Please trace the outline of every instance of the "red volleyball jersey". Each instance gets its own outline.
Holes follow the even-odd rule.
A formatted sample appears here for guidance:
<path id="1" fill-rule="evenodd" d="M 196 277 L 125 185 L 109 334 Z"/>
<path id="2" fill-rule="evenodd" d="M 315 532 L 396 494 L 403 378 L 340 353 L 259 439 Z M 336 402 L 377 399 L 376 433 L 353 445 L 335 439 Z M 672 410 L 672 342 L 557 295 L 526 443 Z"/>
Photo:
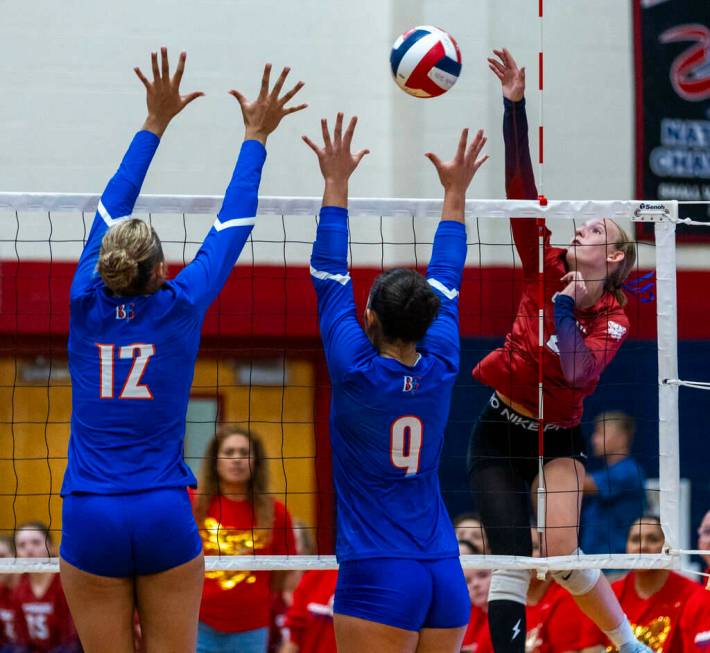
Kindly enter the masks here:
<path id="1" fill-rule="evenodd" d="M 566 427 L 578 425 L 582 419 L 583 400 L 595 390 L 601 374 L 617 352 L 629 329 L 629 320 L 613 294 L 604 293 L 597 303 L 588 309 L 574 309 L 577 325 L 587 348 L 593 356 L 593 363 L 580 379 L 573 385 L 564 377 L 559 355 L 575 356 L 573 352 L 559 351 L 554 316 L 553 296 L 564 288 L 560 278 L 569 271 L 565 261 L 566 249 L 551 246 L 549 230 L 545 229 L 544 246 L 544 348 L 542 361 L 545 422 Z M 523 291 L 512 329 L 501 348 L 493 350 L 473 369 L 473 377 L 500 392 L 514 402 L 523 406 L 534 416 L 538 411 L 538 259 L 539 255 L 538 230 L 535 219 L 516 219 L 510 220 L 516 248 L 521 259 L 524 273 Z M 538 199 L 529 153 L 527 120 L 524 101 L 516 103 L 505 102 L 504 132 L 506 159 L 506 194 L 509 199 Z"/>
<path id="2" fill-rule="evenodd" d="M 291 518 L 283 503 L 274 500 L 274 519 L 272 529 L 256 529 L 252 504 L 248 501 L 234 501 L 224 497 L 214 497 L 211 502 L 204 524 L 198 525 L 203 541 L 205 555 L 294 555 L 296 551 Z M 242 632 L 269 626 L 272 600 L 271 586 L 271 572 L 233 571 L 214 571 L 206 573 L 199 618 L 205 624 L 219 631 L 229 633 Z"/>
<path id="3" fill-rule="evenodd" d="M 34 652 L 45 652 L 59 646 L 64 646 L 75 643 L 78 639 L 62 587 L 59 574 L 54 574 L 51 582 L 42 596 L 36 596 L 31 586 L 29 574 L 24 574 L 13 593 L 15 602 L 22 614 L 27 637 L 27 642 Z"/>
<path id="4" fill-rule="evenodd" d="M 543 596 L 536 605 L 527 605 L 526 610 L 526 653 L 562 653 L 579 650 L 583 647 L 579 645 L 584 622 L 588 622 L 593 625 L 577 606 L 570 594 L 556 583 L 552 582 Z"/>
<path id="5" fill-rule="evenodd" d="M 476 606 L 472 606 L 469 623 L 464 636 L 461 651 L 469 653 L 493 653 L 493 648 L 490 636 L 487 614 L 484 610 Z"/>
<path id="6" fill-rule="evenodd" d="M 695 593 L 703 591 L 699 585 L 674 572 L 670 572 L 667 581 L 657 593 L 646 599 L 639 597 L 635 587 L 636 572 L 631 572 L 611 586 L 628 618 L 637 638 L 657 653 L 681 653 L 686 650 L 683 646 L 683 639 L 679 624 L 686 606 Z M 580 648 L 610 644 L 604 634 L 596 626 L 584 630 Z"/>
<path id="7" fill-rule="evenodd" d="M 15 599 L 13 588 L 5 585 L 0 585 L 0 647 L 5 644 L 27 644 L 27 636 L 24 621 L 21 611 Z"/>
<path id="8" fill-rule="evenodd" d="M 710 591 L 700 590 L 689 598 L 680 620 L 679 627 L 682 638 L 682 650 L 686 653 L 710 653 Z"/>
<path id="9" fill-rule="evenodd" d="M 315 570 L 305 572 L 294 593 L 293 604 L 287 611 L 285 625 L 287 639 L 298 646 L 301 653 L 336 653 L 336 647 L 333 623 L 333 601 L 337 580 L 337 570 Z"/>

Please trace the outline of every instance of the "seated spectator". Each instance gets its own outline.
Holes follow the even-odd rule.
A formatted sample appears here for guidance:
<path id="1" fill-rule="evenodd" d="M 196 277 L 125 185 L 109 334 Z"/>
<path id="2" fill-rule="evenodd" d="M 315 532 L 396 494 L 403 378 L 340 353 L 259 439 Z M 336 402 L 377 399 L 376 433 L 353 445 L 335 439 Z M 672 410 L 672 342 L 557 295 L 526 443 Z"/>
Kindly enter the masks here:
<path id="1" fill-rule="evenodd" d="M 26 651 L 27 636 L 24 626 L 24 620 L 13 596 L 13 591 L 19 580 L 19 574 L 0 574 L 0 653 L 18 653 Z M 8 536 L 0 536 L 0 558 L 15 558 L 14 540 Z"/>
<path id="2" fill-rule="evenodd" d="M 293 603 L 286 613 L 283 643 L 279 653 L 336 653 L 336 646 L 333 622 L 333 600 L 337 579 L 338 570 L 313 570 L 304 573 L 293 595 Z"/>
<path id="3" fill-rule="evenodd" d="M 541 581 L 533 571 L 527 597 L 526 618 L 526 653 L 572 653 L 581 649 L 580 640 L 584 622 L 588 622 L 588 627 L 595 627 L 577 606 L 571 594 L 555 583 L 549 574 Z M 540 557 L 538 529 L 532 528 L 533 557 Z"/>
<path id="4" fill-rule="evenodd" d="M 710 510 L 704 516 L 697 531 L 698 537 L 698 549 L 701 550 L 708 551 L 708 554 L 702 556 L 705 573 L 710 574 Z M 710 578 L 705 578 L 705 582 L 710 581 Z"/>
<path id="5" fill-rule="evenodd" d="M 457 539 L 460 541 L 464 540 L 472 543 L 476 550 L 482 554 L 487 553 L 487 547 L 485 535 L 480 517 L 477 513 L 471 512 L 459 514 L 453 521 L 453 523 Z"/>
<path id="6" fill-rule="evenodd" d="M 221 427 L 207 447 L 199 479 L 198 490 L 192 493 L 194 514 L 203 539 L 205 555 L 279 555 L 296 553 L 291 517 L 284 505 L 270 496 L 267 475 L 267 463 L 262 442 L 245 428 Z M 226 650 L 248 653 L 266 653 L 274 592 L 281 592 L 290 572 L 214 571 L 206 574 L 200 613 L 197 648 L 198 653 L 214 653 Z"/>
<path id="7" fill-rule="evenodd" d="M 683 653 L 698 652 L 707 653 L 710 649 L 710 591 L 701 590 L 691 596 L 684 609 L 679 624 L 682 640 L 682 649 Z"/>
<path id="8" fill-rule="evenodd" d="M 463 639 L 461 651 L 475 653 L 494 653 L 488 625 L 488 596 L 491 579 L 491 570 L 485 569 L 463 569 L 467 584 L 472 605 L 470 620 Z M 464 539 L 459 541 L 459 550 L 461 555 L 479 555 L 483 552 L 474 546 L 471 542 Z"/>
<path id="9" fill-rule="evenodd" d="M 632 523 L 642 515 L 645 509 L 645 478 L 642 470 L 630 454 L 636 424 L 632 417 L 622 412 L 603 412 L 595 419 L 595 429 L 591 439 L 593 454 L 602 464 L 596 470 L 587 473 L 584 484 L 584 497 L 582 510 L 580 546 L 585 553 L 624 553 L 626 546 L 626 534 Z"/>
<path id="10" fill-rule="evenodd" d="M 73 653 L 81 650 L 78 637 L 69 610 L 58 573 L 30 573 L 22 575 L 13 592 L 13 598 L 23 618 L 22 628 L 26 631 L 28 645 L 33 653 Z M 15 534 L 15 550 L 18 558 L 44 558 L 56 556 L 56 552 L 49 528 L 41 522 L 27 522 L 19 527 Z"/>
<path id="11" fill-rule="evenodd" d="M 685 606 L 696 593 L 704 591 L 698 584 L 674 572 L 667 570 L 634 570 L 611 586 L 630 621 L 638 639 L 654 651 L 666 653 L 683 652 L 682 635 L 679 625 Z M 658 554 L 663 550 L 664 538 L 659 519 L 654 516 L 645 516 L 633 523 L 628 533 L 626 552 L 630 554 Z M 590 627 L 583 632 L 582 641 L 585 647 L 609 645 L 606 637 L 595 627 Z"/>

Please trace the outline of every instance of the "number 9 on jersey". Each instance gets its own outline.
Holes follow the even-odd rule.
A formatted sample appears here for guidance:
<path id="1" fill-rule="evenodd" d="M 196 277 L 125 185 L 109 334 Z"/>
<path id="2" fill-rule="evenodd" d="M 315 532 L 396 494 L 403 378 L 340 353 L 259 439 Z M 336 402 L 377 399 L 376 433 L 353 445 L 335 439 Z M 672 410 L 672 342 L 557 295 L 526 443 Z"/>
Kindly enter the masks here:
<path id="1" fill-rule="evenodd" d="M 390 448 L 391 462 L 395 467 L 406 470 L 406 476 L 413 476 L 419 471 L 420 455 L 423 436 L 423 426 L 421 421 L 417 416 L 408 415 L 400 417 L 393 422 L 390 429 Z"/>

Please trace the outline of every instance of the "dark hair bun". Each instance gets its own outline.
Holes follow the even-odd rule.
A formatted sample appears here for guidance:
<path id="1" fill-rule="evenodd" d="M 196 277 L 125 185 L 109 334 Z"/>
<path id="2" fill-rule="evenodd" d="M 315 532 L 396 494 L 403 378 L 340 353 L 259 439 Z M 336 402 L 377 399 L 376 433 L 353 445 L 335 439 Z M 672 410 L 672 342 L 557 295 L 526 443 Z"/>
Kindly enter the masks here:
<path id="1" fill-rule="evenodd" d="M 400 340 L 406 342 L 416 342 L 422 339 L 436 316 L 440 305 L 439 299 L 423 276 L 414 270 L 398 268 L 382 273 L 375 281 L 371 290 L 369 306 L 377 315 L 385 338 L 389 340 Z"/>

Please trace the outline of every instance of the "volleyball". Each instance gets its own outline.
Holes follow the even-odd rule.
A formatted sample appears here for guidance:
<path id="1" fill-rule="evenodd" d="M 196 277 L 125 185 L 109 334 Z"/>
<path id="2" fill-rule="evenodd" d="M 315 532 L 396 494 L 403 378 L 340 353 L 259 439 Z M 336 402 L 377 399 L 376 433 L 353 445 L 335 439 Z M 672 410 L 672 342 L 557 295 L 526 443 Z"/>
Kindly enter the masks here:
<path id="1" fill-rule="evenodd" d="M 444 30 L 431 26 L 418 26 L 404 33 L 396 39 L 391 52 L 390 61 L 392 73 L 398 86 L 408 94 L 421 98 L 437 97 L 448 91 L 456 82 L 461 72 L 462 60 L 459 48 L 454 38 Z"/>

